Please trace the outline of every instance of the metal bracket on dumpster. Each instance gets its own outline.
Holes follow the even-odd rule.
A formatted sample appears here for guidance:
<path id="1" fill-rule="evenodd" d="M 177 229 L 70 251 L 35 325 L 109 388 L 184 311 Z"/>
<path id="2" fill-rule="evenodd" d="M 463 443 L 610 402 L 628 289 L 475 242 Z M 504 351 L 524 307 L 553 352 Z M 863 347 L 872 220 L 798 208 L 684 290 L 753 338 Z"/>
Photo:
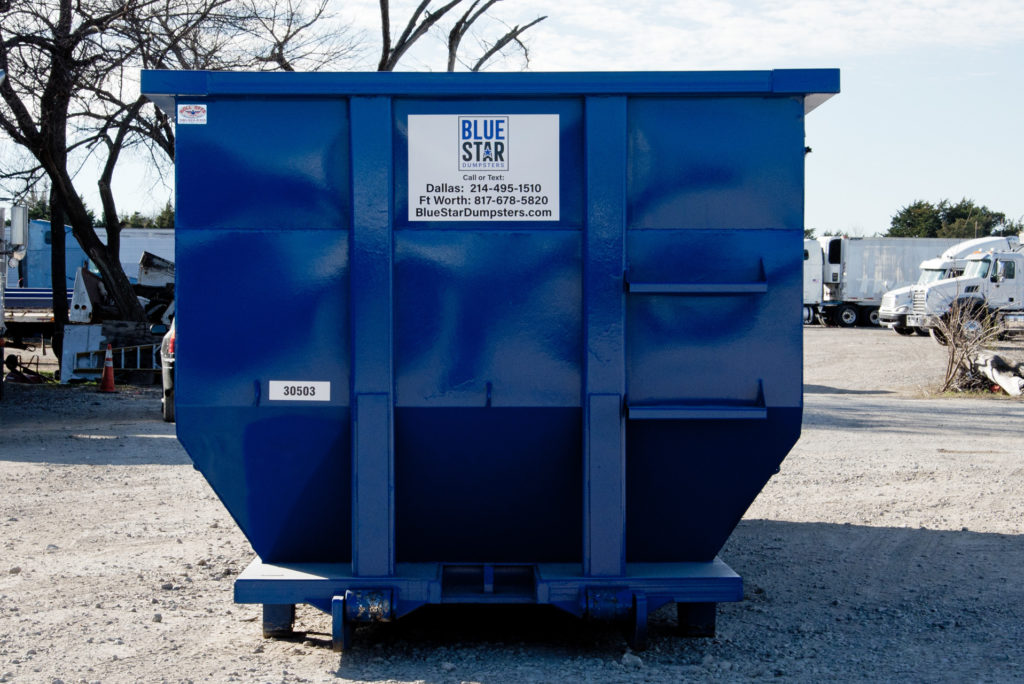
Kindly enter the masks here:
<path id="1" fill-rule="evenodd" d="M 691 400 L 686 403 L 670 404 L 641 405 L 631 404 L 627 406 L 627 416 L 631 420 L 765 420 L 768 416 L 768 409 L 762 380 L 758 379 L 757 397 L 753 403 L 745 404 L 722 400 Z"/>
<path id="2" fill-rule="evenodd" d="M 359 589 L 357 590 L 346 590 L 344 596 L 334 596 L 331 603 L 332 623 L 332 645 L 334 650 L 341 651 L 351 648 L 355 623 L 386 622 L 393 618 L 393 589 Z"/>
<path id="3" fill-rule="evenodd" d="M 586 612 L 589 618 L 603 620 L 626 620 L 628 624 L 627 637 L 630 646 L 638 650 L 646 648 L 648 609 L 647 595 L 642 591 L 631 590 L 625 587 L 604 587 L 602 588 L 587 588 L 585 592 Z"/>
<path id="4" fill-rule="evenodd" d="M 591 618 L 601 620 L 612 620 L 626 617 L 632 609 L 634 592 L 625 587 L 601 587 L 599 588 L 589 588 L 585 589 L 586 614 Z"/>
<path id="5" fill-rule="evenodd" d="M 393 617 L 393 592 L 389 589 L 380 589 L 376 590 L 347 590 L 344 595 L 345 603 L 345 619 L 354 622 L 390 622 Z"/>
<path id="6" fill-rule="evenodd" d="M 735 295 L 764 294 L 768 292 L 768 282 L 763 259 L 759 259 L 757 280 L 750 282 L 644 282 L 631 280 L 629 272 L 625 273 L 625 283 L 627 294 L 670 295 L 722 296 Z"/>

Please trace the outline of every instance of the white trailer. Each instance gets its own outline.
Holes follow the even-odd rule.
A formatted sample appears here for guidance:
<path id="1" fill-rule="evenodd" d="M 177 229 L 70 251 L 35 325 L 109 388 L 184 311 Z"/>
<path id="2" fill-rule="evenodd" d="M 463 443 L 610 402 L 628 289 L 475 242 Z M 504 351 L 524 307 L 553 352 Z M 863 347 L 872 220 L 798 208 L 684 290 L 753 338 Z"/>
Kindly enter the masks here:
<path id="1" fill-rule="evenodd" d="M 144 252 L 173 263 L 175 256 L 174 238 L 175 234 L 174 229 L 148 229 L 130 228 L 121 230 L 119 258 L 124 271 L 132 280 L 137 271 Z M 106 229 L 97 227 L 96 232 L 98 237 L 106 244 L 107 238 Z"/>
<path id="2" fill-rule="evenodd" d="M 885 292 L 916 282 L 920 263 L 926 259 L 939 256 L 944 250 L 960 242 L 958 238 L 890 238 L 824 237 L 819 239 L 824 256 L 822 302 L 818 310 L 820 321 L 849 328 L 859 323 L 878 325 L 878 309 Z"/>
<path id="3" fill-rule="evenodd" d="M 813 239 L 804 239 L 803 310 L 803 320 L 805 324 L 813 323 L 822 302 L 822 279 L 823 255 L 822 248 L 818 241 Z"/>

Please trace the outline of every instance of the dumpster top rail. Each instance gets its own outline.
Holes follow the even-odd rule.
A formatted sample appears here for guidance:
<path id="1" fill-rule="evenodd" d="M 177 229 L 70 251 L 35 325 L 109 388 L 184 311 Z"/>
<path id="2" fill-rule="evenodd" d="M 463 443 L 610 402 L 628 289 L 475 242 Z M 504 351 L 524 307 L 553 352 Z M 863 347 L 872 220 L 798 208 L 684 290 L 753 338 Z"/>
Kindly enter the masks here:
<path id="1" fill-rule="evenodd" d="M 293 73 L 178 71 L 143 70 L 142 75 L 143 93 L 163 110 L 173 111 L 175 96 L 215 96 L 278 93 L 292 95 L 352 95 L 427 96 L 432 97 L 455 96 L 533 95 L 556 92 L 565 95 L 657 94 L 661 93 L 728 94 L 743 95 L 772 94 L 776 95 L 805 94 L 805 112 L 809 112 L 840 91 L 839 69 L 777 69 L 768 71 L 632 72 L 553 72 L 524 74 L 512 73 L 450 73 L 426 74 L 325 72 L 313 73 Z"/>

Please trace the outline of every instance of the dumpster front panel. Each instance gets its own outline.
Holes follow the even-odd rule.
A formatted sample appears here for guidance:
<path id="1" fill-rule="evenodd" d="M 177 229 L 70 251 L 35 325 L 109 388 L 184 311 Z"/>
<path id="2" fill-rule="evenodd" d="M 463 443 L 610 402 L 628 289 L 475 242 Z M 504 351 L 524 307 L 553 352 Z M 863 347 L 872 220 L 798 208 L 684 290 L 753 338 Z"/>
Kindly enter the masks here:
<path id="1" fill-rule="evenodd" d="M 345 562 L 351 558 L 350 445 L 349 223 L 351 215 L 347 104 L 343 99 L 304 99 L 296 103 L 258 98 L 219 98 L 206 101 L 207 124 L 177 126 L 176 304 L 177 318 L 176 410 L 180 439 L 260 556 L 268 560 Z M 329 401 L 272 400 L 271 383 L 295 381 L 329 383 Z"/>
<path id="2" fill-rule="evenodd" d="M 629 107 L 629 150 L 626 325 L 627 397 L 631 408 L 626 430 L 626 558 L 632 562 L 711 561 L 799 435 L 802 398 L 802 328 L 796 324 L 802 273 L 803 143 L 803 98 L 633 99 Z M 672 418 L 645 419 L 658 414 Z"/>

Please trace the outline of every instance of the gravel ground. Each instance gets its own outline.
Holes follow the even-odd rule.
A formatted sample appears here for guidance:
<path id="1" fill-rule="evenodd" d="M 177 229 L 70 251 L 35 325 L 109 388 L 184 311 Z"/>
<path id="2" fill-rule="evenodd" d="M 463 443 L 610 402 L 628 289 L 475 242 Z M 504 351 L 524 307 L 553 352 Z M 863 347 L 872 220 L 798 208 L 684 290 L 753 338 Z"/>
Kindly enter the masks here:
<path id="1" fill-rule="evenodd" d="M 716 639 L 676 638 L 672 611 L 653 615 L 648 650 L 633 655 L 614 627 L 587 624 L 544 609 L 423 610 L 397 623 L 358 630 L 356 648 L 342 656 L 330 651 L 329 618 L 300 606 L 295 640 L 261 639 L 259 608 L 232 604 L 232 578 L 251 560 L 253 552 L 160 418 L 157 388 L 123 388 L 115 395 L 100 395 L 90 388 L 8 386 L 0 422 L 0 682 L 254 681 L 523 682 L 827 681 L 992 682 L 1024 681 L 1024 538 L 1024 448 L 1024 403 L 994 396 L 956 399 L 930 397 L 943 371 L 944 353 L 932 340 L 871 329 L 841 330 L 806 328 L 805 415 L 802 437 L 720 554 L 745 579 L 745 601 L 720 605 Z M 1003 350 L 1022 360 L 1020 346 Z"/>

